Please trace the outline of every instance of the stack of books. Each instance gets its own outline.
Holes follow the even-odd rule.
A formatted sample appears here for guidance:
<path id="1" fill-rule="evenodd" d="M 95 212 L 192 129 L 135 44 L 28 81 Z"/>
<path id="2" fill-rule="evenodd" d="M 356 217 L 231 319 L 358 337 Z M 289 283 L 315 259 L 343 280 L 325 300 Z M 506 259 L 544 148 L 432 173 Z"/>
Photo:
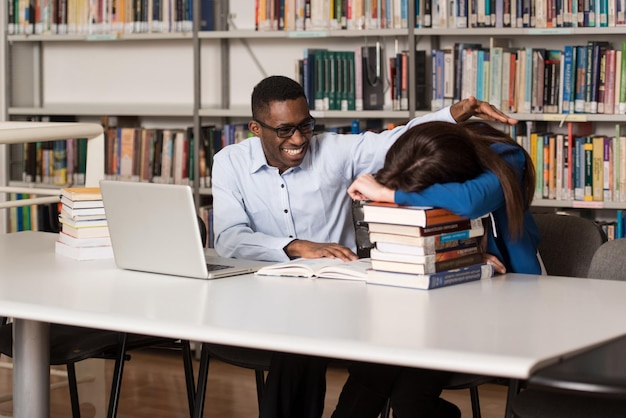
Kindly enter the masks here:
<path id="1" fill-rule="evenodd" d="M 78 260 L 87 260 L 113 258 L 113 251 L 111 245 L 101 192 L 98 187 L 84 187 L 82 188 L 65 188 L 61 190 L 61 210 L 59 216 L 59 220 L 61 224 L 61 231 L 55 246 L 56 253 Z"/>
<path id="2" fill-rule="evenodd" d="M 485 231 L 481 219 L 473 219 L 465 218 L 441 208 L 400 206 L 395 204 L 376 202 L 368 202 L 363 205 L 364 221 L 368 224 L 370 241 L 376 246 L 370 251 L 372 269 L 368 271 L 367 283 L 427 289 L 487 278 L 493 276 L 493 267 L 483 262 L 480 243 Z"/>

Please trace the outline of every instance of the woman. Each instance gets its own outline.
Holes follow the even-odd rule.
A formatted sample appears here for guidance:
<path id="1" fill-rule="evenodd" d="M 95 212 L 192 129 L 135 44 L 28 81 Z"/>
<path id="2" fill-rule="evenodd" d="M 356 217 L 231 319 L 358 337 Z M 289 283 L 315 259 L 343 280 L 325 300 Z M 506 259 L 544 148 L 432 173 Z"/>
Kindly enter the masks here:
<path id="1" fill-rule="evenodd" d="M 541 268 L 537 255 L 538 231 L 529 209 L 533 197 L 535 182 L 535 171 L 527 152 L 504 133 L 486 123 L 473 121 L 459 124 L 440 122 L 430 122 L 411 128 L 391 147 L 386 156 L 384 167 L 375 175 L 363 175 L 353 182 L 347 191 L 353 199 L 392 202 L 402 205 L 443 207 L 468 218 L 478 218 L 488 214 L 491 226 L 486 233 L 486 259 L 493 264 L 497 273 L 510 272 L 540 274 Z M 460 417 L 460 412 L 456 406 L 438 397 L 450 376 L 449 372 L 362 363 L 352 363 L 349 375 L 332 418 L 354 417 L 365 418 L 376 417 L 389 398 L 396 418 L 434 417 L 449 418 Z"/>

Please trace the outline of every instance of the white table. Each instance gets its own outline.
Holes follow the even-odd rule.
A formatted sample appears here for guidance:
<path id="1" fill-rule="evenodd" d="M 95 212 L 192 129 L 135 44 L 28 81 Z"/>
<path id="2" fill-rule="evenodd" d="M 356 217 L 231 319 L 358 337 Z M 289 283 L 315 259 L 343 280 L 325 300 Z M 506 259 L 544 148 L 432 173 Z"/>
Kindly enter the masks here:
<path id="1" fill-rule="evenodd" d="M 23 232 L 0 236 L 0 316 L 15 317 L 15 417 L 48 416 L 48 394 L 47 323 L 59 323 L 184 339 L 323 356 L 525 379 L 537 369 L 567 356 L 626 333 L 626 282 L 511 274 L 488 280 L 428 291 L 375 286 L 357 282 L 317 279 L 241 276 L 209 281 L 119 270 L 112 260 L 78 262 L 54 254 L 55 233 Z"/>

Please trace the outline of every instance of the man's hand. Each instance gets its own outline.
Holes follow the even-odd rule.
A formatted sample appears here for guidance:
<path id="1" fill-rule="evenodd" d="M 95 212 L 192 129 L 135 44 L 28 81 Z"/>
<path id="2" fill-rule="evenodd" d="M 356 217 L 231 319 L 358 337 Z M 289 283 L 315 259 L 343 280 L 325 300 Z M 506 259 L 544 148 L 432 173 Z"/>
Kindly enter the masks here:
<path id="1" fill-rule="evenodd" d="M 456 122 L 463 122 L 473 116 L 486 120 L 499 122 L 511 125 L 517 124 L 518 120 L 511 118 L 499 110 L 494 106 L 487 102 L 478 100 L 473 96 L 462 100 L 452 105 L 450 109 L 451 114 Z"/>
<path id="2" fill-rule="evenodd" d="M 294 240 L 287 245 L 284 249 L 285 253 L 291 258 L 299 257 L 306 258 L 338 258 L 344 261 L 350 261 L 359 258 L 349 248 L 335 243 L 319 243 L 303 240 Z"/>

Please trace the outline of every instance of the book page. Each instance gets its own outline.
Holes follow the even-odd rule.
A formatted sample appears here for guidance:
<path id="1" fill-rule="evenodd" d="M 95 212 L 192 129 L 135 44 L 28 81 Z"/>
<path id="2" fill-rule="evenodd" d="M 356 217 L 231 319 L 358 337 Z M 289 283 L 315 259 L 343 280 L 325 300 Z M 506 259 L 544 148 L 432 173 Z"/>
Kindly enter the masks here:
<path id="1" fill-rule="evenodd" d="M 371 268 L 371 264 L 369 259 L 362 259 L 346 262 L 336 258 L 316 258 L 312 259 L 300 258 L 281 263 L 274 264 L 260 268 L 256 274 L 261 275 L 270 275 L 300 277 L 317 277 L 341 279 L 365 280 L 367 269 Z"/>

